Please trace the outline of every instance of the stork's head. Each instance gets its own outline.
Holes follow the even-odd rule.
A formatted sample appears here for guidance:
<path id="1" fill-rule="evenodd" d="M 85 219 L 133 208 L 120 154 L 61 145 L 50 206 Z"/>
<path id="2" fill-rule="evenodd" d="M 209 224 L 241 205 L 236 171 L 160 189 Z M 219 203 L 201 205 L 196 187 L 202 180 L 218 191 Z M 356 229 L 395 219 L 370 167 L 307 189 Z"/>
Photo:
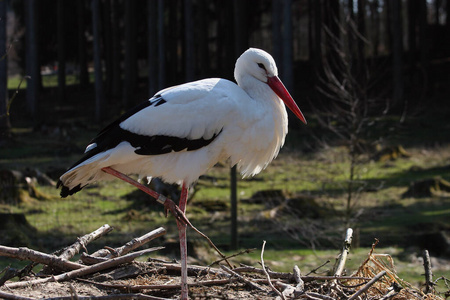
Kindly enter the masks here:
<path id="1" fill-rule="evenodd" d="M 237 59 L 235 67 L 234 74 L 236 81 L 239 85 L 244 84 L 247 78 L 253 78 L 263 83 L 268 84 L 275 93 L 285 104 L 300 120 L 306 124 L 306 121 L 302 113 L 293 99 L 281 81 L 278 77 L 278 70 L 275 62 L 272 56 L 266 52 L 262 50 L 254 48 L 249 48 Z"/>

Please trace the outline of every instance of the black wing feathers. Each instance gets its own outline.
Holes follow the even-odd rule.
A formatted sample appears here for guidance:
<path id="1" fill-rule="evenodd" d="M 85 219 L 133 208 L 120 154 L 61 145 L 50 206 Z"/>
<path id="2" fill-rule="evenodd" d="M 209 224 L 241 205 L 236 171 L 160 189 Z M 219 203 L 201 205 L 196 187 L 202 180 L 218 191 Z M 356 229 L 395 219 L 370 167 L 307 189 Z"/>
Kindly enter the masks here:
<path id="1" fill-rule="evenodd" d="M 78 165 L 99 153 L 106 151 L 115 147 L 122 142 L 128 142 L 136 149 L 135 153 L 139 155 L 157 155 L 169 153 L 173 151 L 177 152 L 185 150 L 190 151 L 196 150 L 211 144 L 221 132 L 215 134 L 209 139 L 199 138 L 201 139 L 191 139 L 179 137 L 160 135 L 149 136 L 141 135 L 125 130 L 120 127 L 120 123 L 146 107 L 151 106 L 157 107 L 167 102 L 160 95 L 156 95 L 148 101 L 143 102 L 130 110 L 113 122 L 104 128 L 89 144 L 96 144 L 96 146 L 91 148 L 82 158 L 73 165 L 70 169 Z"/>

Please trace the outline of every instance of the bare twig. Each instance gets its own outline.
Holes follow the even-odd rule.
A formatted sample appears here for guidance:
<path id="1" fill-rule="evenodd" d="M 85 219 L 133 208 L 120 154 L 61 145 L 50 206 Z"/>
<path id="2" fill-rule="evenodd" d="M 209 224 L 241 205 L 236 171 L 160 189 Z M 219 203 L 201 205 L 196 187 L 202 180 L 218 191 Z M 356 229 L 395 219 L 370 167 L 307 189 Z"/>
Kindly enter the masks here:
<path id="1" fill-rule="evenodd" d="M 224 270 L 237 278 L 238 278 L 238 280 L 243 282 L 250 286 L 252 288 L 263 291 L 267 291 L 265 289 L 248 279 L 237 273 L 227 267 L 223 265 L 221 265 L 221 268 Z"/>
<path id="2" fill-rule="evenodd" d="M 16 90 L 13 96 L 9 99 L 7 103 L 7 107 L 6 114 L 4 115 L 0 115 L 0 118 L 5 116 L 9 116 L 10 114 L 10 108 L 13 101 L 17 96 L 18 94 L 23 81 L 25 80 L 23 79 L 29 79 L 32 77 L 28 76 L 24 76 L 20 81 Z"/>
<path id="3" fill-rule="evenodd" d="M 330 260 L 328 260 L 316 268 L 311 270 L 310 272 L 305 275 L 307 276 L 312 273 L 314 273 L 319 269 L 326 265 L 326 264 L 330 263 Z"/>
<path id="4" fill-rule="evenodd" d="M 285 296 L 279 290 L 275 288 L 271 281 L 270 276 L 265 267 L 264 260 L 264 251 L 266 242 L 264 239 L 261 252 L 261 262 L 262 268 L 268 281 L 269 285 L 273 291 L 277 293 L 281 299 L 285 300 Z"/>
<path id="5" fill-rule="evenodd" d="M 249 272 L 252 273 L 265 274 L 265 271 L 261 269 L 243 264 L 239 264 L 242 266 L 237 268 L 233 269 L 234 272 L 241 273 Z M 292 273 L 276 272 L 269 270 L 267 270 L 267 271 L 271 277 L 271 278 L 275 278 L 291 280 L 293 277 Z"/>
<path id="6" fill-rule="evenodd" d="M 201 266 L 192 265 L 188 266 L 188 273 L 194 273 L 198 275 L 201 274 L 210 274 L 223 276 L 230 277 L 229 273 L 223 271 L 216 268 L 205 267 Z M 160 262 L 154 262 L 153 264 L 156 266 L 169 271 L 175 271 L 180 272 L 181 270 L 181 265 L 179 264 Z"/>
<path id="7" fill-rule="evenodd" d="M 187 225 L 193 229 L 195 231 L 201 236 L 206 239 L 208 243 L 212 246 L 222 259 L 226 262 L 230 269 L 232 267 L 227 258 L 217 247 L 210 239 L 210 238 L 199 230 L 194 226 L 193 226 L 189 220 L 185 220 L 187 221 Z"/>
<path id="8" fill-rule="evenodd" d="M 228 256 L 215 261 L 209 264 L 208 267 L 212 266 L 221 262 L 228 259 L 244 254 L 247 254 L 252 252 L 257 249 L 255 248 L 251 248 L 253 249 L 246 249 L 234 254 Z"/>
<path id="9" fill-rule="evenodd" d="M 159 250 L 165 247 L 155 247 L 125 255 L 120 257 L 114 258 L 104 262 L 91 266 L 85 267 L 55 276 L 42 279 L 18 282 L 6 285 L 9 288 L 17 288 L 29 285 L 54 281 L 58 282 L 63 281 L 93 273 L 109 268 L 125 263 L 131 262 L 136 258 L 151 252 Z"/>
<path id="10" fill-rule="evenodd" d="M 386 271 L 384 270 L 383 270 L 370 280 L 366 285 L 351 296 L 348 300 L 352 300 L 357 299 L 359 295 L 368 290 L 371 286 L 385 275 L 386 275 Z"/>
<path id="11" fill-rule="evenodd" d="M 84 267 L 83 265 L 60 258 L 56 256 L 47 254 L 24 247 L 16 248 L 4 246 L 0 246 L 0 256 L 10 257 L 22 260 L 31 260 L 31 261 L 48 265 L 64 270 L 74 270 L 79 269 Z"/>

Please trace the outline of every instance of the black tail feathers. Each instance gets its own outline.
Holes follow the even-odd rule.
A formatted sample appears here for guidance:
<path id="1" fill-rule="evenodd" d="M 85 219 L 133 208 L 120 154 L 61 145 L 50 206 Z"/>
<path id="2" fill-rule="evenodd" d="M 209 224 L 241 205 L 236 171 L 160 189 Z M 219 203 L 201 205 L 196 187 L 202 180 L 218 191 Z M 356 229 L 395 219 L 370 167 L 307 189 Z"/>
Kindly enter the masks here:
<path id="1" fill-rule="evenodd" d="M 61 190 L 60 195 L 62 198 L 66 198 L 66 197 L 74 194 L 81 190 L 84 186 L 82 188 L 81 184 L 78 185 L 71 189 L 64 185 L 60 179 L 57 184 L 57 188 L 61 187 Z"/>

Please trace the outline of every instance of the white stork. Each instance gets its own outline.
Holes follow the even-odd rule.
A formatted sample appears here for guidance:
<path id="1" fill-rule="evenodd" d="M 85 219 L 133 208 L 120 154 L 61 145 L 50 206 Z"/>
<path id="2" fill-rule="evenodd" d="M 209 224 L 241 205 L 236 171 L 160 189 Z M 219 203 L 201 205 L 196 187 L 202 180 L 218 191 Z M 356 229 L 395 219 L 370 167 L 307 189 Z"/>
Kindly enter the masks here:
<path id="1" fill-rule="evenodd" d="M 284 143 L 288 128 L 288 118 L 285 104 L 302 122 L 306 123 L 304 116 L 278 77 L 278 72 L 274 59 L 263 50 L 250 48 L 237 59 L 234 74 L 237 84 L 225 79 L 213 78 L 196 81 L 168 88 L 158 92 L 151 98 L 123 115 L 100 132 L 87 147 L 84 156 L 60 177 L 61 196 L 65 197 L 77 192 L 87 185 L 100 180 L 110 180 L 115 176 L 139 187 L 139 183 L 133 181 L 124 174 L 136 174 L 140 177 L 159 177 L 167 183 L 182 183 L 182 194 L 178 205 L 184 214 L 187 197 L 187 188 L 216 163 L 227 160 L 238 168 L 244 177 L 256 175 L 268 165 L 277 155 Z M 178 220 L 182 266 L 182 298 L 187 298 L 186 237 L 184 224 Z M 167 204 L 164 198 L 160 197 L 159 202 Z"/>

